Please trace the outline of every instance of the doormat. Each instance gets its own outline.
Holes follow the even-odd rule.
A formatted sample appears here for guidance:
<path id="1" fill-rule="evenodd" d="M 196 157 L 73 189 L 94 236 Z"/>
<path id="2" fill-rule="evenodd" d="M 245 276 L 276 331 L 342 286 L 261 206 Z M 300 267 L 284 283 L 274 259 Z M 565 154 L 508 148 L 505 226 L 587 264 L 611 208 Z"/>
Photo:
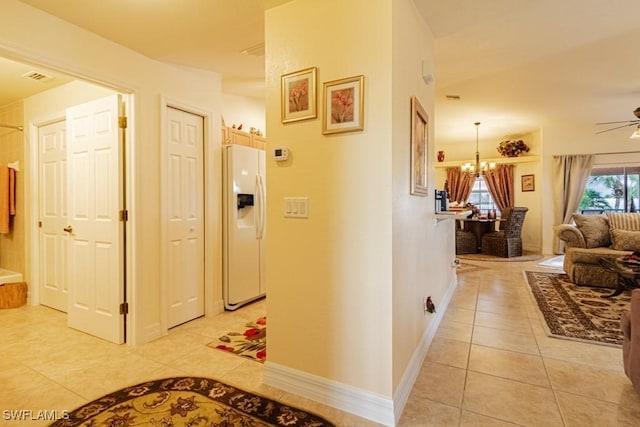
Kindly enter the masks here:
<path id="1" fill-rule="evenodd" d="M 540 266 L 558 269 L 563 269 L 564 255 L 560 255 L 546 260 L 537 264 Z"/>
<path id="2" fill-rule="evenodd" d="M 630 308 L 630 292 L 624 292 L 619 296 L 611 298 L 602 298 L 602 296 L 611 294 L 613 289 L 582 286 L 578 286 L 572 283 L 566 274 L 544 272 L 524 271 L 525 276 L 543 319 L 549 336 L 617 347 L 622 347 L 623 336 L 620 326 L 621 312 Z"/>
<path id="3" fill-rule="evenodd" d="M 213 348 L 228 352 L 256 361 L 263 363 L 266 359 L 266 338 L 267 330 L 266 326 L 267 318 L 264 316 L 259 318 L 254 322 L 249 322 L 245 324 L 244 331 L 232 331 L 221 337 L 217 341 L 207 344 L 207 346 Z"/>
<path id="4" fill-rule="evenodd" d="M 173 426 L 191 425 L 196 426 L 270 426 L 313 427 L 335 426 L 328 421 L 314 414 L 228 385 L 213 379 L 197 377 L 177 377 L 151 381 L 122 389 L 100 398 L 66 414 L 65 418 L 53 422 L 50 427 L 95 426 L 140 426 L 144 425 Z"/>

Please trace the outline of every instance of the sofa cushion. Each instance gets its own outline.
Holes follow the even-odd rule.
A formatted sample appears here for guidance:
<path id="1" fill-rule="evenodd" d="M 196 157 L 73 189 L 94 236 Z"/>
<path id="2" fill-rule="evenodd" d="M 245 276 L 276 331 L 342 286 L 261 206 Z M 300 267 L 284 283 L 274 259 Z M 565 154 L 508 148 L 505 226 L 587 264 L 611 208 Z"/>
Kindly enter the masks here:
<path id="1" fill-rule="evenodd" d="M 619 251 L 604 247 L 602 248 L 594 248 L 590 249 L 580 248 L 568 248 L 565 257 L 565 261 L 572 263 L 592 264 L 599 265 L 600 259 L 603 258 L 607 258 L 614 260 L 619 257 L 632 253 L 628 251 Z"/>
<path id="2" fill-rule="evenodd" d="M 634 231 L 618 229 L 611 229 L 612 240 L 612 244 L 611 248 L 615 250 L 629 251 L 640 252 L 640 231 Z"/>
<path id="3" fill-rule="evenodd" d="M 584 236 L 586 244 L 586 248 L 607 247 L 611 244 L 610 230 L 609 221 L 606 215 L 588 215 L 574 214 L 573 219 L 578 229 Z"/>
<path id="4" fill-rule="evenodd" d="M 631 213 L 611 212 L 607 212 L 606 216 L 607 215 L 609 222 L 610 229 L 616 229 L 629 230 L 640 231 L 640 213 Z"/>

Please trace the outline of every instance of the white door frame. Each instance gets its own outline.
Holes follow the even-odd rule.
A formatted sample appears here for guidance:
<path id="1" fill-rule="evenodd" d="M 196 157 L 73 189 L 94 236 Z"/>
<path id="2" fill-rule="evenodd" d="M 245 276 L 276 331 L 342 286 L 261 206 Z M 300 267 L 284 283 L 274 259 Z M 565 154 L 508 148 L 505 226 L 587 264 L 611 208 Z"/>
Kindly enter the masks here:
<path id="1" fill-rule="evenodd" d="M 218 302 L 214 301 L 215 295 L 214 288 L 215 276 L 220 270 L 220 263 L 215 260 L 216 244 L 221 239 L 218 223 L 218 206 L 215 195 L 220 193 L 215 187 L 219 180 L 219 169 L 216 165 L 215 151 L 212 146 L 215 140 L 213 136 L 214 123 L 212 111 L 186 104 L 177 100 L 161 96 L 161 170 L 161 234 L 160 238 L 161 266 L 160 300 L 161 308 L 161 322 L 160 327 L 163 335 L 168 334 L 169 324 L 169 290 L 167 266 L 168 266 L 168 252 L 164 244 L 168 237 L 168 221 L 167 196 L 169 170 L 167 161 L 168 149 L 168 142 L 167 127 L 168 123 L 167 108 L 174 108 L 202 117 L 204 122 L 203 156 L 204 160 L 204 273 L 204 302 L 205 316 L 210 316 L 218 313 L 222 310 L 216 308 Z"/>
<path id="2" fill-rule="evenodd" d="M 25 162 L 29 164 L 30 173 L 25 183 L 25 196 L 29 201 L 30 208 L 26 210 L 25 219 L 27 223 L 25 241 L 30 242 L 30 250 L 26 250 L 30 255 L 27 271 L 28 273 L 27 282 L 34 284 L 30 288 L 30 304 L 35 305 L 40 305 L 40 263 L 39 226 L 38 222 L 40 201 L 38 187 L 39 183 L 38 150 L 39 127 L 61 120 L 66 120 L 66 110 L 39 117 L 24 126 L 29 142 L 25 143 L 24 154 Z M 132 174 L 134 170 L 132 158 L 133 137 L 135 133 L 133 127 L 133 105 L 135 94 L 128 94 L 119 92 L 125 105 L 125 113 L 128 119 L 128 123 L 125 132 L 125 144 L 123 151 L 125 158 L 123 175 L 124 188 L 119 189 L 120 196 L 125 195 L 125 207 L 131 212 L 134 199 L 133 195 Z M 133 305 L 132 300 L 134 285 L 133 281 L 135 264 L 133 252 L 135 223 L 133 214 L 124 225 L 126 238 L 123 257 L 125 272 L 125 293 L 130 309 L 125 322 L 125 335 L 127 344 L 132 342 L 132 337 L 134 318 L 132 311 Z"/>

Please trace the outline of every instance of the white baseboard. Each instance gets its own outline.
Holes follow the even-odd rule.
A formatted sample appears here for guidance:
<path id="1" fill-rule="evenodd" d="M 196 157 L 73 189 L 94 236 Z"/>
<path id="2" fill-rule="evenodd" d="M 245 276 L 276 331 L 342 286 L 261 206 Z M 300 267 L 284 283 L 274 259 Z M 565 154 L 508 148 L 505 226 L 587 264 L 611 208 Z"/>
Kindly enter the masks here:
<path id="1" fill-rule="evenodd" d="M 454 276 L 444 296 L 439 304 L 439 308 L 422 337 L 392 399 L 325 378 L 267 361 L 264 368 L 264 384 L 328 405 L 387 426 L 394 426 L 399 419 L 406 404 L 427 352 L 457 286 L 457 278 Z"/>
<path id="2" fill-rule="evenodd" d="M 155 323 L 144 327 L 141 333 L 134 342 L 129 343 L 135 346 L 140 345 L 152 341 L 163 336 L 161 325 L 160 323 Z"/>
<path id="3" fill-rule="evenodd" d="M 301 396 L 388 426 L 394 426 L 393 401 L 388 398 L 341 383 L 325 378 L 266 361 L 264 369 L 264 384 Z"/>
<path id="4" fill-rule="evenodd" d="M 394 404 L 394 412 L 395 422 L 399 421 L 401 415 L 407 402 L 418 375 L 421 369 L 423 362 L 443 317 L 450 302 L 457 285 L 457 276 L 454 275 L 447 291 L 438 305 L 439 307 L 432 321 L 424 332 L 419 344 L 414 352 L 412 357 L 394 394 L 393 400 Z"/>

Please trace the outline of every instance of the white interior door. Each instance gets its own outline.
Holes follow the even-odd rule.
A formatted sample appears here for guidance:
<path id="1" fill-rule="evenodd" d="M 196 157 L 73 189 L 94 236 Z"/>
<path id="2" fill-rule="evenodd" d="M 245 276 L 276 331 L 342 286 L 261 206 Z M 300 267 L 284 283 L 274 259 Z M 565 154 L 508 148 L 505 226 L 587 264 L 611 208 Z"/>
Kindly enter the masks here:
<path id="1" fill-rule="evenodd" d="M 124 224 L 119 218 L 123 203 L 119 193 L 122 186 L 122 159 L 121 152 L 123 131 L 119 129 L 120 94 L 107 97 L 67 109 L 67 169 L 68 223 L 64 230 L 68 233 L 68 267 L 69 287 L 68 326 L 116 343 L 124 343 L 124 316 L 119 313 L 124 297 L 123 261 L 121 248 Z"/>
<path id="2" fill-rule="evenodd" d="M 168 218 L 167 265 L 169 296 L 169 328 L 204 315 L 204 204 L 203 139 L 204 121 L 203 117 L 173 108 L 167 107 L 168 178 L 167 183 Z"/>
<path id="3" fill-rule="evenodd" d="M 66 133 L 66 122 L 62 120 L 58 122 L 39 127 L 38 132 L 39 194 L 39 271 L 40 303 L 66 313 L 68 301 L 68 289 L 66 252 L 68 234 L 62 230 L 67 224 L 66 175 L 66 158 L 67 154 Z"/>

